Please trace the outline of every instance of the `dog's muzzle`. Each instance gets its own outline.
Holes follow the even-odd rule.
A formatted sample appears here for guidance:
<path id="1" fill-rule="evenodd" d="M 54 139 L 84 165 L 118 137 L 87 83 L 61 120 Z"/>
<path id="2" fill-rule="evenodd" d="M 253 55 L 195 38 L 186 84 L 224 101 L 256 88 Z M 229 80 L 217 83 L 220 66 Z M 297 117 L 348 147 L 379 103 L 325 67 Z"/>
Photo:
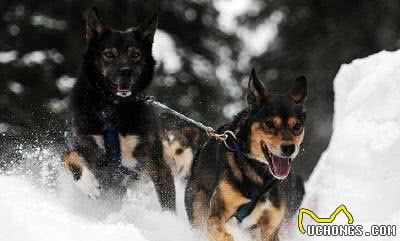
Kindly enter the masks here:
<path id="1" fill-rule="evenodd" d="M 275 178 L 280 179 L 284 179 L 289 175 L 291 168 L 291 161 L 293 160 L 292 156 L 286 157 L 275 155 L 273 153 L 269 148 L 267 144 L 263 141 L 262 140 L 260 144 L 265 158 L 267 159 L 269 168 L 271 173 Z"/>

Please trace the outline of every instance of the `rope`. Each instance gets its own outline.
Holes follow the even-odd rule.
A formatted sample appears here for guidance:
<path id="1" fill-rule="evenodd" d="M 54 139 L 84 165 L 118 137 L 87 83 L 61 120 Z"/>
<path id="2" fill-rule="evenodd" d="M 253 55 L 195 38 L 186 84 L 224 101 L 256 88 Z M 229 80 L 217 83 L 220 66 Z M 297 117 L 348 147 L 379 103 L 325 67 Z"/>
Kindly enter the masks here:
<path id="1" fill-rule="evenodd" d="M 226 141 L 229 137 L 230 136 L 235 139 L 234 140 L 238 141 L 235 135 L 232 131 L 228 130 L 221 134 L 217 133 L 212 127 L 204 125 L 203 123 L 194 120 L 188 117 L 181 113 L 176 111 L 161 103 L 157 101 L 156 100 L 153 96 L 148 96 L 144 98 L 145 103 L 151 104 L 160 108 L 168 111 L 179 118 L 187 122 L 191 123 L 206 132 L 206 133 L 209 138 L 224 142 L 225 146 L 230 150 L 233 151 L 234 149 L 229 146 Z"/>

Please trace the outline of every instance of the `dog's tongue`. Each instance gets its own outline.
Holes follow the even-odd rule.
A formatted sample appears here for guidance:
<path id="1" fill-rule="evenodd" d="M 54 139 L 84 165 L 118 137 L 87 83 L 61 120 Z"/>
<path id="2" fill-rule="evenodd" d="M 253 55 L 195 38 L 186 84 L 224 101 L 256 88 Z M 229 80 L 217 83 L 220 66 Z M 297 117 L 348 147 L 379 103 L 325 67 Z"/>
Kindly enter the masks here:
<path id="1" fill-rule="evenodd" d="M 130 91 L 130 87 L 131 87 L 129 82 L 120 82 L 118 85 L 117 91 Z"/>
<path id="2" fill-rule="evenodd" d="M 290 171 L 290 162 L 289 158 L 283 158 L 272 155 L 272 170 L 274 175 L 279 178 L 285 178 L 289 175 Z"/>

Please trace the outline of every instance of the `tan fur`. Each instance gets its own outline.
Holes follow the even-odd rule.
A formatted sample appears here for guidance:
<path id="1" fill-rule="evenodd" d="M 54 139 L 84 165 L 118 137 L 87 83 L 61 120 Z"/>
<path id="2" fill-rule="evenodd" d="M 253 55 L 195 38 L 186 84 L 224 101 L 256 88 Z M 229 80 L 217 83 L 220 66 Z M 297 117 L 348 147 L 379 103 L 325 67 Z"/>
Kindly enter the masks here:
<path id="1" fill-rule="evenodd" d="M 76 170 L 82 171 L 82 166 L 85 165 L 85 162 L 83 158 L 75 151 L 68 151 L 64 156 L 64 165 L 67 170 L 74 171 L 78 171 Z"/>
<path id="2" fill-rule="evenodd" d="M 245 174 L 250 180 L 256 184 L 261 185 L 264 183 L 263 179 L 261 178 L 251 166 L 245 166 Z"/>
<path id="3" fill-rule="evenodd" d="M 293 144 L 301 145 L 300 144 L 302 143 L 304 136 L 304 129 L 303 129 L 300 135 L 296 136 L 293 136 L 292 139 Z"/>
<path id="4" fill-rule="evenodd" d="M 119 136 L 121 153 L 122 164 L 125 166 L 129 168 L 134 168 L 136 164 L 136 159 L 134 155 L 134 152 L 136 148 L 140 141 L 139 137 L 134 135 L 129 135 L 123 136 L 121 135 Z"/>
<path id="5" fill-rule="evenodd" d="M 232 152 L 227 152 L 226 156 L 228 161 L 228 163 L 232 171 L 234 176 L 240 181 L 244 180 L 243 179 L 243 175 L 237 164 Z"/>
<path id="6" fill-rule="evenodd" d="M 264 210 L 258 222 L 258 228 L 256 236 L 256 240 L 259 241 L 275 241 L 279 240 L 278 235 L 278 231 L 281 224 L 284 218 L 287 213 L 287 210 L 286 205 L 281 205 L 278 207 L 272 206 L 266 210 Z"/>
<path id="7" fill-rule="evenodd" d="M 279 129 L 280 128 L 282 124 L 282 120 L 281 117 L 277 116 L 274 116 L 273 118 L 273 122 L 276 129 L 277 128 Z"/>
<path id="8" fill-rule="evenodd" d="M 193 223 L 196 228 L 204 232 L 206 231 L 206 227 L 208 214 L 209 210 L 208 205 L 206 198 L 206 194 L 202 191 L 200 191 L 195 194 L 193 202 L 193 214 L 194 220 L 193 218 L 194 223 Z"/>
<path id="9" fill-rule="evenodd" d="M 295 126 L 298 121 L 297 118 L 292 116 L 293 117 L 289 117 L 287 121 L 289 127 L 292 128 Z"/>
<path id="10" fill-rule="evenodd" d="M 265 132 L 259 122 L 256 122 L 251 125 L 250 142 L 250 150 L 251 154 L 254 158 L 261 159 L 259 160 L 264 159 L 263 157 L 263 153 L 260 144 L 261 140 L 272 146 L 278 146 L 282 144 L 282 135 L 279 133 L 276 135 Z"/>
<path id="11" fill-rule="evenodd" d="M 207 221 L 207 226 L 208 236 L 210 240 L 215 241 L 232 241 L 233 239 L 232 235 L 228 233 L 225 227 L 226 222 L 230 219 L 241 205 L 249 201 L 250 200 L 246 198 L 230 184 L 225 181 L 219 182 L 219 184 L 217 189 L 213 195 L 211 199 L 210 210 L 210 214 Z"/>

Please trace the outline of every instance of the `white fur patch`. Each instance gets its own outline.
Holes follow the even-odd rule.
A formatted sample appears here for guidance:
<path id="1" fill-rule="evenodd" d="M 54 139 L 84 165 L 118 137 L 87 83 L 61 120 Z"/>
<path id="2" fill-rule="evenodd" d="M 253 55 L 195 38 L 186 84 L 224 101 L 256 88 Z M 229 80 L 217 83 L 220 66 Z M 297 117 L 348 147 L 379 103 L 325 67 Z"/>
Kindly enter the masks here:
<path id="1" fill-rule="evenodd" d="M 104 143 L 104 139 L 102 135 L 92 135 L 93 138 L 98 147 L 104 150 L 105 148 Z"/>
<path id="2" fill-rule="evenodd" d="M 82 193 L 86 194 L 90 197 L 94 199 L 96 199 L 100 197 L 100 187 L 99 183 L 92 172 L 86 167 L 82 165 L 82 174 L 79 180 L 74 182 L 76 185 Z"/>
<path id="3" fill-rule="evenodd" d="M 140 138 L 139 137 L 135 135 L 131 135 L 123 136 L 119 135 L 121 152 L 122 165 L 133 170 L 137 164 L 137 160 L 133 155 L 133 153 L 136 147 L 139 143 L 140 142 Z"/>

